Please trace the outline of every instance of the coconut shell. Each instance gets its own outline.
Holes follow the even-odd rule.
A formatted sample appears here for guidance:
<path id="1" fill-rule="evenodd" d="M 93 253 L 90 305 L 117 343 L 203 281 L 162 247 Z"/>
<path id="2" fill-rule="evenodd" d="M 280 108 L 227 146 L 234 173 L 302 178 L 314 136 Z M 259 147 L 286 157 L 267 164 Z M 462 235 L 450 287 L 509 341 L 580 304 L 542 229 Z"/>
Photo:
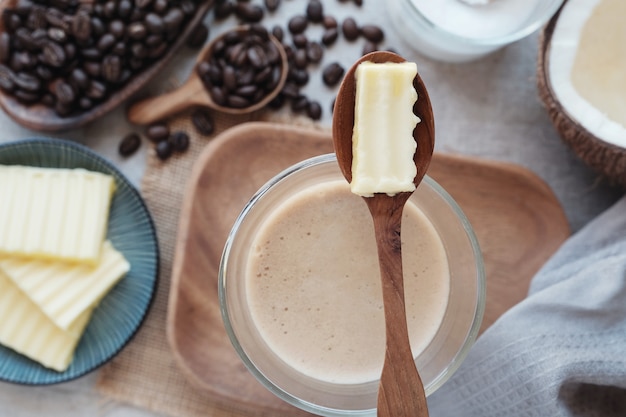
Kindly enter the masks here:
<path id="1" fill-rule="evenodd" d="M 556 96 L 552 88 L 549 75 L 549 55 L 552 36 L 563 7 L 563 5 L 543 29 L 540 34 L 537 68 L 537 85 L 540 97 L 548 113 L 551 120 L 564 142 L 569 145 L 584 162 L 599 173 L 607 177 L 611 184 L 626 188 L 626 149 L 606 142 L 590 133 L 576 120 L 567 112 Z"/>

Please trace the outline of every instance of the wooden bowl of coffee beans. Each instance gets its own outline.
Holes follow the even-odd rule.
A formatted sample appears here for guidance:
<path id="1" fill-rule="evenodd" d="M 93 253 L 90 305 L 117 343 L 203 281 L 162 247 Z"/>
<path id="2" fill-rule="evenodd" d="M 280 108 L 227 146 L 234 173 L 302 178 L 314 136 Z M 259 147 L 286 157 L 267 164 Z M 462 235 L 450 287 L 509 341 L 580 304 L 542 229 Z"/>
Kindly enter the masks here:
<path id="1" fill-rule="evenodd" d="M 0 0 L 0 105 L 13 120 L 30 129 L 41 131 L 59 131 L 79 127 L 107 113 L 128 98 L 156 75 L 202 21 L 207 12 L 214 5 L 214 0 L 96 0 L 89 2 L 74 0 Z"/>
<path id="2" fill-rule="evenodd" d="M 135 124 L 146 125 L 166 118 L 192 106 L 205 106 L 224 113 L 241 114 L 255 111 L 267 105 L 282 90 L 288 75 L 288 59 L 283 45 L 260 24 L 251 24 L 237 27 L 212 40 L 200 53 L 194 69 L 184 84 L 174 90 L 158 96 L 145 99 L 132 105 L 128 112 L 128 119 Z"/>

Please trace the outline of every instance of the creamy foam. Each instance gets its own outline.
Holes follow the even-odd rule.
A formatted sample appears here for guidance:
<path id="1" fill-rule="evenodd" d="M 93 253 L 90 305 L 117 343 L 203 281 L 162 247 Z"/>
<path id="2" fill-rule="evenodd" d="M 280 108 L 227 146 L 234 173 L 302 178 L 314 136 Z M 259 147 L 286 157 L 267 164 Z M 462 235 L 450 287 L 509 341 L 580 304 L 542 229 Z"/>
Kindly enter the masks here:
<path id="1" fill-rule="evenodd" d="M 371 217 L 363 199 L 352 194 L 346 181 L 338 180 L 310 187 L 291 197 L 276 210 L 262 226 L 254 240 L 247 267 L 246 289 L 252 317 L 269 347 L 290 366 L 302 373 L 316 379 L 338 383 L 359 383 L 375 380 L 380 376 L 384 355 L 384 318 L 378 260 Z M 403 262 L 407 316 L 412 349 L 415 356 L 422 352 L 433 338 L 442 321 L 448 301 L 450 278 L 444 247 L 433 226 L 416 206 L 410 202 L 404 208 L 402 228 Z"/>

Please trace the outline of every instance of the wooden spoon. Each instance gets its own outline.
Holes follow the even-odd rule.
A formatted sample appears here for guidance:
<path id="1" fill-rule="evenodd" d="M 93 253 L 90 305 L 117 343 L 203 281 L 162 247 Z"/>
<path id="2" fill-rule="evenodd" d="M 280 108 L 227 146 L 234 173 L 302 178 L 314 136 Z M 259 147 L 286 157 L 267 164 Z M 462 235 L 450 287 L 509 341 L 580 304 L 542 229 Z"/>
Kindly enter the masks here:
<path id="1" fill-rule="evenodd" d="M 25 127 L 39 131 L 61 131 L 80 127 L 102 116 L 115 108 L 135 93 L 163 69 L 166 63 L 170 61 L 179 49 L 183 47 L 192 30 L 202 21 L 215 2 L 214 0 L 203 0 L 196 3 L 197 7 L 194 15 L 163 56 L 142 71 L 137 74 L 126 84 L 120 89 L 111 94 L 107 100 L 95 106 L 90 110 L 67 117 L 61 117 L 51 108 L 42 104 L 25 105 L 9 94 L 0 89 L 0 107 L 15 121 Z M 0 0 L 0 11 L 9 8 L 14 8 L 19 0 Z M 5 31 L 3 19 L 0 19 L 0 33 Z"/>
<path id="2" fill-rule="evenodd" d="M 284 85 L 288 74 L 288 62 L 286 53 L 282 43 L 270 34 L 270 39 L 277 48 L 281 58 L 281 75 L 280 80 L 274 90 L 259 101 L 250 106 L 243 108 L 238 108 L 223 106 L 216 103 L 204 86 L 195 67 L 185 83 L 176 89 L 167 93 L 138 102 L 132 105 L 128 112 L 128 118 L 132 123 L 144 125 L 166 118 L 189 107 L 198 105 L 208 107 L 225 113 L 236 114 L 244 114 L 260 109 L 269 103 L 280 91 Z M 211 41 L 201 52 L 198 56 L 197 63 L 207 59 L 213 52 L 217 43 L 227 35 L 230 31 Z M 240 32 L 245 32 L 249 30 L 245 25 L 232 30 Z"/>
<path id="3" fill-rule="evenodd" d="M 412 193 L 403 192 L 392 196 L 382 193 L 377 193 L 372 197 L 364 197 L 373 219 L 378 250 L 382 284 L 386 329 L 386 352 L 380 382 L 378 396 L 378 416 L 395 417 L 428 417 L 428 411 L 423 384 L 415 365 L 409 342 L 405 309 L 400 232 L 403 207 Z M 345 178 L 350 182 L 352 178 L 352 136 L 354 121 L 356 84 L 355 75 L 356 68 L 361 62 L 370 61 L 377 63 L 390 62 L 404 62 L 404 58 L 389 52 L 373 52 L 363 57 L 354 64 L 346 74 L 338 92 L 334 108 L 332 134 L 338 163 Z M 432 156 L 434 145 L 434 124 L 432 110 L 428 93 L 419 75 L 414 78 L 413 84 L 418 94 L 418 99 L 412 111 L 421 119 L 414 131 L 413 135 L 417 142 L 417 149 L 413 159 L 418 170 L 413 182 L 418 186 L 426 172 Z"/>

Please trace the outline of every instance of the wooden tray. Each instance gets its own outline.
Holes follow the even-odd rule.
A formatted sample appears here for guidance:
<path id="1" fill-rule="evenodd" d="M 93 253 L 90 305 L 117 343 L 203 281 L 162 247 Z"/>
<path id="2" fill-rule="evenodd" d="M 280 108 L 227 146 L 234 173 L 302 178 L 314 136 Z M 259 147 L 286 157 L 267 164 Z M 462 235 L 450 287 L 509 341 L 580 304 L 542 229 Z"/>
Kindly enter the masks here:
<path id="1" fill-rule="evenodd" d="M 174 355 L 182 370 L 193 383 L 216 401 L 244 414 L 258 416 L 282 413 L 291 416 L 308 414 L 290 406 L 276 398 L 250 375 L 232 347 L 223 327 L 217 297 L 217 273 L 222 250 L 232 224 L 247 201 L 261 185 L 283 169 L 306 158 L 333 151 L 329 134 L 290 126 L 256 122 L 241 125 L 225 132 L 208 145 L 195 164 L 182 208 L 172 278 L 167 327 L 169 341 Z M 526 296 L 531 277 L 570 234 L 569 227 L 560 204 L 546 184 L 535 175 L 521 167 L 457 156 L 435 154 L 428 173 L 448 191 L 464 210 L 475 230 L 484 255 L 488 285 L 487 305 L 481 331 L 488 327 L 504 312 Z"/>

